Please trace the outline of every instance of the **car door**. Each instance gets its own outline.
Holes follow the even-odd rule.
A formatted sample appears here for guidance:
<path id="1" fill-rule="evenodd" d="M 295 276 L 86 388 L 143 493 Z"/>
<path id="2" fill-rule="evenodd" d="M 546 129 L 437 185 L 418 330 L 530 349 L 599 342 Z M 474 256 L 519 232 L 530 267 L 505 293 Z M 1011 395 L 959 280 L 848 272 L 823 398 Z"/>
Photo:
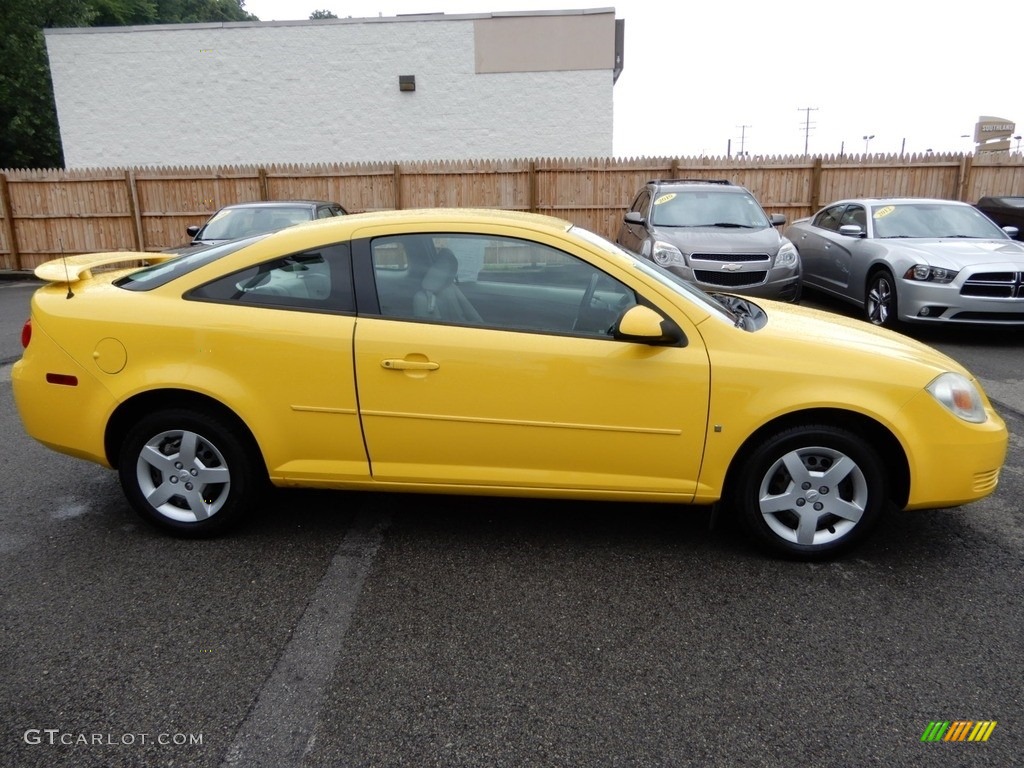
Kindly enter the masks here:
<path id="1" fill-rule="evenodd" d="M 833 284 L 836 290 L 851 298 L 862 298 L 860 284 L 856 277 L 863 270 L 855 263 L 863 238 L 859 236 L 846 235 L 837 231 L 826 235 L 829 241 L 826 246 L 828 269 L 826 276 Z M 867 220 L 865 207 L 859 204 L 848 204 L 839 219 L 839 227 L 850 225 L 859 226 L 864 235 L 867 231 Z"/>
<path id="2" fill-rule="evenodd" d="M 271 476 L 283 482 L 325 482 L 369 479 L 369 470 L 357 410 L 355 380 L 351 352 L 356 317 L 350 254 L 347 244 L 334 244 L 280 257 L 221 276 L 194 288 L 186 294 L 191 314 L 180 319 L 183 326 L 190 316 L 202 323 L 200 348 L 192 365 L 195 381 L 213 381 L 258 437 Z"/>
<path id="3" fill-rule="evenodd" d="M 705 440 L 709 384 L 709 359 L 695 332 L 687 346 L 658 346 L 614 340 L 607 329 L 615 315 L 640 299 L 633 288 L 565 249 L 495 234 L 420 234 L 367 240 L 356 246 L 357 258 L 369 261 L 362 276 L 376 275 L 379 313 L 365 312 L 362 299 L 354 346 L 361 418 L 373 477 L 378 481 L 483 491 L 488 489 L 615 493 L 637 493 L 653 499 L 668 493 L 686 501 L 695 491 Z M 458 256 L 461 295 L 479 300 L 477 321 L 415 316 L 423 301 L 406 296 L 422 274 L 422 285 L 432 284 L 432 271 L 415 261 L 443 247 Z"/>
<path id="4" fill-rule="evenodd" d="M 802 264 L 804 281 L 811 286 L 827 290 L 834 290 L 837 272 L 832 261 L 832 246 L 834 237 L 838 234 L 839 223 L 847 204 L 843 203 L 827 207 L 814 216 L 812 220 L 800 226 L 793 241 L 799 252 Z"/>

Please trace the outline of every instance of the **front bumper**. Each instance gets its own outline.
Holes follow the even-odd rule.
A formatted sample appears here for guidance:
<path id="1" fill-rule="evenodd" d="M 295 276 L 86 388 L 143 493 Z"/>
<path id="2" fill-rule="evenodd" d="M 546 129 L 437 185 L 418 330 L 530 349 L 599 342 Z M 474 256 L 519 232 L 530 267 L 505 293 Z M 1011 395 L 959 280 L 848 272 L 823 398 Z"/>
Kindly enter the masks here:
<path id="1" fill-rule="evenodd" d="M 963 295 L 960 280 L 945 285 L 901 279 L 897 288 L 899 320 L 916 323 L 971 324 L 983 323 L 987 324 L 1024 326 L 1024 296 L 1008 298 Z"/>
<path id="2" fill-rule="evenodd" d="M 947 411 L 926 392 L 922 392 L 907 404 L 904 410 L 905 424 L 913 426 L 914 432 L 903 435 L 910 448 L 907 453 L 910 470 L 910 491 L 906 509 L 941 508 L 961 505 L 984 498 L 995 491 L 1007 452 L 1008 432 L 1003 419 L 986 403 L 987 421 L 981 424 L 965 422 Z"/>

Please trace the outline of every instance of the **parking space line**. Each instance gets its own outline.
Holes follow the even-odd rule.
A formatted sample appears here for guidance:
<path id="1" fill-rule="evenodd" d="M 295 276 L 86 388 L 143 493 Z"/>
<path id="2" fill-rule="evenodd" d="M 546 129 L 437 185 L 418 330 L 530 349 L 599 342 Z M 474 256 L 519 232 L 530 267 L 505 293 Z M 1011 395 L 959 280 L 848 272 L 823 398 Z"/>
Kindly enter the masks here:
<path id="1" fill-rule="evenodd" d="M 386 512 L 364 508 L 358 515 L 342 542 L 275 666 L 238 731 L 221 764 L 222 768 L 246 767 L 287 768 L 300 765 L 306 753 L 313 748 L 321 701 L 335 669 L 361 591 L 391 518 Z"/>

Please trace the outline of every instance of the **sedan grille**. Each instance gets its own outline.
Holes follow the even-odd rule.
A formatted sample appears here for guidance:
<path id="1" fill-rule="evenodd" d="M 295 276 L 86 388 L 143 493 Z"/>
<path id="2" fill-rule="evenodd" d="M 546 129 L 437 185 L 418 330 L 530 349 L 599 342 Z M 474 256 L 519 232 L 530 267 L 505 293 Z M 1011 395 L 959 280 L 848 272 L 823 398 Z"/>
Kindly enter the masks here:
<path id="1" fill-rule="evenodd" d="M 970 276 L 965 282 L 960 291 L 961 295 L 975 297 L 1024 299 L 1024 272 L 993 272 L 991 273 L 977 273 Z"/>
<path id="2" fill-rule="evenodd" d="M 694 270 L 694 279 L 704 284 L 736 288 L 754 286 L 764 283 L 767 277 L 767 271 L 762 270 L 746 272 L 721 272 L 705 270 Z"/>

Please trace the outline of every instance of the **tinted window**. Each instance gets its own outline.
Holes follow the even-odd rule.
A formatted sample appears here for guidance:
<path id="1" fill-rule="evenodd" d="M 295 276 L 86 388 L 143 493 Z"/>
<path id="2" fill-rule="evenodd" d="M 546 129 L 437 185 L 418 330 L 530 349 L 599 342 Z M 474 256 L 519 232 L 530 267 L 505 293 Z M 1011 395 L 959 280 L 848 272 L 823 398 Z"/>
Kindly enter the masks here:
<path id="1" fill-rule="evenodd" d="M 859 205 L 850 205 L 843 214 L 840 222 L 840 226 L 845 225 L 859 225 L 863 231 L 866 231 L 867 225 L 866 213 L 864 207 Z"/>
<path id="2" fill-rule="evenodd" d="M 354 312 L 354 303 L 348 246 L 335 245 L 288 256 L 232 273 L 194 289 L 186 298 L 190 299 L 281 308 L 334 312 Z"/>
<path id="3" fill-rule="evenodd" d="M 263 236 L 211 246 L 140 270 L 117 280 L 114 284 L 127 290 L 144 291 L 163 285 L 179 277 L 260 240 Z"/>
<path id="4" fill-rule="evenodd" d="M 839 205 L 831 206 L 818 213 L 812 222 L 814 226 L 833 231 L 838 231 L 843 212 L 845 208 L 845 203 Z"/>

